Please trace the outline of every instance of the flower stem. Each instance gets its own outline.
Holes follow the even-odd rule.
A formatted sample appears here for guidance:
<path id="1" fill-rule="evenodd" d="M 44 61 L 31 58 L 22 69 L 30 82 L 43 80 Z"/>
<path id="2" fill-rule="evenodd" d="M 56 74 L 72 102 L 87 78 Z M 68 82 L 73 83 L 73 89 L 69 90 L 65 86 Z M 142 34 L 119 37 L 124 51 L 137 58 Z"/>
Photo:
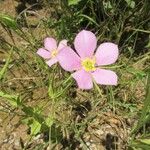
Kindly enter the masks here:
<path id="1" fill-rule="evenodd" d="M 94 85 L 99 94 L 102 98 L 104 97 L 102 93 L 102 91 L 99 87 L 95 81 L 94 79 L 93 81 Z"/>

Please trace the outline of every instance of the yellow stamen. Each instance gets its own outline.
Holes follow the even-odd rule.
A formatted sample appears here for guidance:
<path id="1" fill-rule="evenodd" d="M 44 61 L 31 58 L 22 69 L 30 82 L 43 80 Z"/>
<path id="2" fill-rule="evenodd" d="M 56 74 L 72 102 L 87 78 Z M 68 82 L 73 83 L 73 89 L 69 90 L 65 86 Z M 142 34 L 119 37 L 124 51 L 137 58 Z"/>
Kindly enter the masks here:
<path id="1" fill-rule="evenodd" d="M 96 59 L 94 58 L 90 59 L 92 58 L 84 58 L 86 59 L 82 60 L 81 64 L 84 70 L 87 71 L 92 71 L 96 70 L 95 63 L 96 63 Z"/>
<path id="2" fill-rule="evenodd" d="M 58 55 L 58 51 L 59 50 L 55 49 L 53 51 L 52 49 L 51 56 L 52 58 L 56 57 L 57 53 Z"/>

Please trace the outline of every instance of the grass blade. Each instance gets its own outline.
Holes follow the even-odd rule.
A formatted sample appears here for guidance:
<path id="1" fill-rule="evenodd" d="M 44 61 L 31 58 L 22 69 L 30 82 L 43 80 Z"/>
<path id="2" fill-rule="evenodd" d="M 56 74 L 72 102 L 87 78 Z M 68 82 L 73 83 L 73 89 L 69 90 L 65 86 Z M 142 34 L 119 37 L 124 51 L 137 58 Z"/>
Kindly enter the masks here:
<path id="1" fill-rule="evenodd" d="M 12 57 L 13 48 L 11 48 L 10 53 L 7 59 L 5 64 L 1 70 L 0 71 L 0 81 L 3 79 L 6 72 L 9 64 L 10 63 L 11 55 Z"/>
<path id="2" fill-rule="evenodd" d="M 150 115 L 149 111 L 150 107 L 150 70 L 148 73 L 148 78 L 146 90 L 146 97 L 144 102 L 144 106 L 142 110 L 141 116 L 136 126 L 132 131 L 131 134 L 136 134 L 141 127 L 147 123 L 150 119 Z"/>

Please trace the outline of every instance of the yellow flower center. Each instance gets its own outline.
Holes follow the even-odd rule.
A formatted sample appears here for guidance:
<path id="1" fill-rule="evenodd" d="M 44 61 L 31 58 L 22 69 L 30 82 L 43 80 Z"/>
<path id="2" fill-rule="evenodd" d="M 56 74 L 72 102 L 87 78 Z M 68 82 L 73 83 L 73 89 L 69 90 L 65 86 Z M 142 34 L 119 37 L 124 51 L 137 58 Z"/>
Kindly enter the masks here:
<path id="1" fill-rule="evenodd" d="M 84 70 L 87 71 L 92 71 L 96 70 L 95 63 L 96 63 L 96 59 L 94 57 L 93 59 L 89 58 L 85 58 L 85 59 L 81 61 L 81 64 Z"/>
<path id="2" fill-rule="evenodd" d="M 52 49 L 51 56 L 52 58 L 56 57 L 57 53 L 58 55 L 58 51 L 59 50 L 55 49 L 53 51 Z"/>

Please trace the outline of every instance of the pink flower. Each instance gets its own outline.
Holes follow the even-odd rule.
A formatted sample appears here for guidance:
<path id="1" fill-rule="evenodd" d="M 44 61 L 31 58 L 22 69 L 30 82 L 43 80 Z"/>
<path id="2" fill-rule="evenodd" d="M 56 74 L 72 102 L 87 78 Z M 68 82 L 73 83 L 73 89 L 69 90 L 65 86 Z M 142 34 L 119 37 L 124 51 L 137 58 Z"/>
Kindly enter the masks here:
<path id="1" fill-rule="evenodd" d="M 55 39 L 53 38 L 49 38 L 48 36 L 46 39 L 45 37 L 44 44 L 44 48 L 42 48 L 38 49 L 37 54 L 39 55 L 46 60 L 46 62 L 50 67 L 54 64 L 58 62 L 57 55 L 59 54 L 60 50 L 66 46 L 67 46 L 67 40 L 63 40 L 59 42 L 61 43 L 59 43 L 57 48 L 57 43 Z"/>
<path id="2" fill-rule="evenodd" d="M 62 49 L 58 56 L 58 59 L 60 64 L 64 70 L 69 71 L 77 71 L 72 74 L 72 76 L 76 81 L 80 89 L 91 89 L 93 86 L 93 81 L 94 79 L 96 83 L 103 85 L 117 85 L 117 77 L 116 73 L 110 70 L 102 69 L 101 66 L 108 65 L 115 63 L 118 57 L 119 53 L 118 46 L 115 44 L 109 42 L 103 43 L 99 46 L 94 54 L 95 48 L 96 50 L 97 41 L 96 37 L 92 32 L 84 30 L 82 30 L 82 31 L 78 33 L 75 39 L 74 44 L 77 53 L 76 53 L 69 47 L 68 46 Z"/>

